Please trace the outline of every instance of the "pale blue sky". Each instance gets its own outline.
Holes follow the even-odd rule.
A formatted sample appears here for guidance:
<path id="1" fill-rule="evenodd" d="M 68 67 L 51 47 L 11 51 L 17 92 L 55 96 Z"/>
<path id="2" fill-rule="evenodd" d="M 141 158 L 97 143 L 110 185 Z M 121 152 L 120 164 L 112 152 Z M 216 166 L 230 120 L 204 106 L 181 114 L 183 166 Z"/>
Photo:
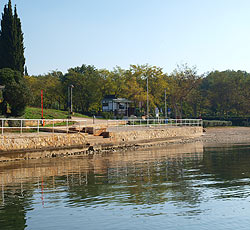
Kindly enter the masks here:
<path id="1" fill-rule="evenodd" d="M 112 70 L 116 65 L 126 69 L 131 64 L 144 64 L 155 65 L 163 68 L 165 72 L 172 72 L 176 65 L 182 63 L 187 63 L 191 66 L 196 65 L 200 73 L 213 70 L 237 69 L 250 71 L 250 0 L 70 0 L 12 0 L 12 5 L 17 4 L 18 12 L 22 22 L 26 49 L 25 54 L 29 74 L 43 74 L 53 70 L 58 70 L 66 72 L 68 68 L 88 64 L 94 65 L 98 68 L 104 68 Z M 3 10 L 3 6 L 9 0 L 0 0 L 1 13 Z"/>

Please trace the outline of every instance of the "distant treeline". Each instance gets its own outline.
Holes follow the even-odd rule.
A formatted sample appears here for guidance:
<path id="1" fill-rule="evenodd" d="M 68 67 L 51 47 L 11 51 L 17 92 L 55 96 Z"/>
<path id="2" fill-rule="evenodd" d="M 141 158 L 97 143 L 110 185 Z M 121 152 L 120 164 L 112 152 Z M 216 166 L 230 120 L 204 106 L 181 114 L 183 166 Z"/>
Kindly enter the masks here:
<path id="1" fill-rule="evenodd" d="M 214 117 L 245 117 L 250 115 L 250 74 L 243 71 L 235 71 L 229 70 L 221 72 L 217 71 L 212 72 L 205 75 L 197 75 L 196 68 L 185 65 L 178 66 L 171 74 L 164 73 L 162 68 L 146 65 L 131 65 L 129 69 L 124 69 L 117 67 L 111 71 L 103 69 L 98 69 L 93 66 L 82 65 L 81 67 L 71 68 L 66 74 L 56 71 L 43 75 L 35 76 L 25 76 L 26 82 L 30 91 L 28 105 L 40 108 L 41 102 L 40 94 L 42 89 L 44 93 L 44 107 L 64 110 L 68 110 L 68 90 L 70 85 L 74 85 L 73 92 L 73 111 L 85 114 L 101 114 L 101 100 L 106 95 L 113 95 L 126 98 L 133 102 L 131 106 L 135 108 L 137 117 L 145 114 L 147 103 L 147 77 L 148 79 L 149 105 L 152 116 L 157 106 L 164 114 L 165 108 L 165 91 L 167 107 L 171 109 L 171 116 L 183 118 Z"/>

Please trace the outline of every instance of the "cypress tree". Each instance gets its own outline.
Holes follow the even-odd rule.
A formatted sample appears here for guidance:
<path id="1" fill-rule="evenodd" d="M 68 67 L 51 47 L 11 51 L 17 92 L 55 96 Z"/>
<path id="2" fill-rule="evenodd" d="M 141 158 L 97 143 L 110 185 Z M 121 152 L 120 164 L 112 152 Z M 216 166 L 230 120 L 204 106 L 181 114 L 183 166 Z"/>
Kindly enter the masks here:
<path id="1" fill-rule="evenodd" d="M 8 4 L 4 6 L 4 11 L 2 15 L 1 25 L 0 38 L 0 69 L 3 68 L 10 68 L 17 71 L 20 71 L 23 76 L 24 71 L 24 67 L 25 61 L 24 54 L 23 35 L 21 27 L 21 22 L 17 14 L 16 5 L 14 11 L 14 16 L 12 9 L 11 0 L 9 0 Z"/>
<path id="2" fill-rule="evenodd" d="M 24 71 L 24 67 L 25 63 L 24 53 L 23 36 L 23 35 L 21 27 L 21 23 L 20 19 L 17 14 L 17 10 L 15 5 L 14 14 L 14 23 L 15 39 L 16 40 L 15 47 L 14 58 L 15 63 L 14 70 L 20 71 L 23 75 Z"/>

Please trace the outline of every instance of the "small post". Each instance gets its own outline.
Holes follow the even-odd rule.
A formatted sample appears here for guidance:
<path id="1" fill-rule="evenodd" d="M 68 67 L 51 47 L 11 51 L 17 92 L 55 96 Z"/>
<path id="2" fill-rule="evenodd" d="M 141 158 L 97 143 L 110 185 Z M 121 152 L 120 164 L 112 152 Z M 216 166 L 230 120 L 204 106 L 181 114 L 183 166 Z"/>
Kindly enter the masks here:
<path id="1" fill-rule="evenodd" d="M 3 131 L 4 124 L 4 119 L 2 119 L 2 136 L 3 134 L 4 129 Z"/>
<path id="2" fill-rule="evenodd" d="M 39 133 L 39 120 L 37 120 L 37 133 Z"/>
<path id="3" fill-rule="evenodd" d="M 67 134 L 69 130 L 68 124 L 69 126 L 68 120 L 67 118 L 66 122 L 67 126 Z"/>
<path id="4" fill-rule="evenodd" d="M 54 133 L 54 119 L 52 120 L 53 126 L 53 135 Z"/>
<path id="5" fill-rule="evenodd" d="M 22 118 L 21 120 L 21 125 L 20 123 L 21 128 L 20 131 L 22 135 Z"/>

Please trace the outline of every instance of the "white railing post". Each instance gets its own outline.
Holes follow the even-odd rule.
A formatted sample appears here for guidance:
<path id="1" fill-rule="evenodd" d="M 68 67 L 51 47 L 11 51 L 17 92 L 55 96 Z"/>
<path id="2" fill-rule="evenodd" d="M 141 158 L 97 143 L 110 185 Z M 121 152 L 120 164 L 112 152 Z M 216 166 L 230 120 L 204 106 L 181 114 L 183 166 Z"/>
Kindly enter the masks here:
<path id="1" fill-rule="evenodd" d="M 52 121 L 52 129 L 54 135 L 54 118 Z"/>
<path id="2" fill-rule="evenodd" d="M 4 127 L 4 119 L 2 119 L 2 136 L 4 131 L 4 129 L 3 131 Z"/>
<path id="3" fill-rule="evenodd" d="M 20 132 L 22 135 L 22 118 L 21 121 L 20 125 L 21 127 Z"/>
<path id="4" fill-rule="evenodd" d="M 3 136 L 3 131 L 4 123 L 4 119 L 2 119 L 2 134 Z"/>
<path id="5" fill-rule="evenodd" d="M 67 134 L 69 131 L 69 122 L 67 118 L 66 122 L 67 126 Z"/>
<path id="6" fill-rule="evenodd" d="M 37 133 L 39 133 L 39 120 L 37 120 Z"/>

